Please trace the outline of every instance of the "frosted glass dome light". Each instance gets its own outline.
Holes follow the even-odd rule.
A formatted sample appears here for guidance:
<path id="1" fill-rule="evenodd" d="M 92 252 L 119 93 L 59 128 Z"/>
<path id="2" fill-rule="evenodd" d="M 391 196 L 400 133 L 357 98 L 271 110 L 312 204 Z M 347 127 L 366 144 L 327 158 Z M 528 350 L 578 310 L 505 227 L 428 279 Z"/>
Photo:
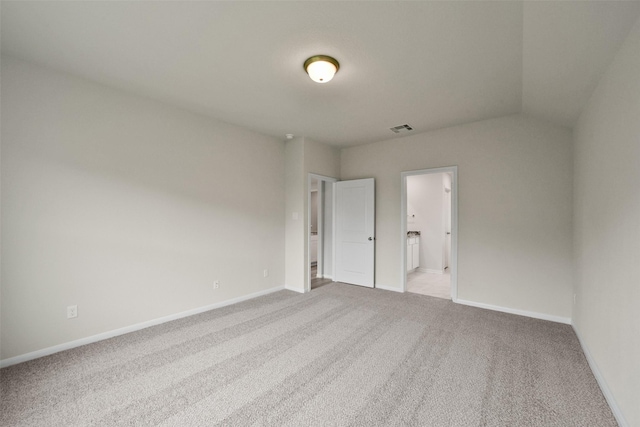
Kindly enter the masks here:
<path id="1" fill-rule="evenodd" d="M 313 56 L 307 59 L 304 64 L 304 68 L 312 80 L 318 83 L 325 83 L 331 80 L 339 69 L 339 65 L 338 61 L 331 57 L 323 55 L 316 55 L 318 56 Z"/>

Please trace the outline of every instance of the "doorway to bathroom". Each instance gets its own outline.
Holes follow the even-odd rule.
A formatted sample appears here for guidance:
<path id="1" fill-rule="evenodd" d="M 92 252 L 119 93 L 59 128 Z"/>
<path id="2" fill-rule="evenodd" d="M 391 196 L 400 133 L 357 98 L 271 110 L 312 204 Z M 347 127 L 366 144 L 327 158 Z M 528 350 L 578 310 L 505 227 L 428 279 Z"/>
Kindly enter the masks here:
<path id="1" fill-rule="evenodd" d="M 402 280 L 404 291 L 453 300 L 457 297 L 457 166 L 406 172 L 402 172 L 402 247 L 403 251 Z"/>
<path id="2" fill-rule="evenodd" d="M 314 174 L 309 174 L 308 186 L 309 190 L 309 204 L 308 208 L 309 218 L 308 280 L 311 290 L 321 287 L 333 281 L 334 246 L 333 242 L 334 230 L 334 184 L 337 180 L 332 178 Z"/>

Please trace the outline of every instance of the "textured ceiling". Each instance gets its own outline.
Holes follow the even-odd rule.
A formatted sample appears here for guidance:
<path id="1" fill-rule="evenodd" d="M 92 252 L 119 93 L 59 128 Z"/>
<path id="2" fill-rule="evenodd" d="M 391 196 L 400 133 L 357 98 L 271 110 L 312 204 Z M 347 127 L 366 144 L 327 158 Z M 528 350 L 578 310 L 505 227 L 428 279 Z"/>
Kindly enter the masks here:
<path id="1" fill-rule="evenodd" d="M 514 2 L 58 2 L 1 2 L 2 52 L 162 101 L 283 139 L 286 132 L 339 146 L 361 144 L 395 137 L 388 128 L 408 122 L 415 133 L 520 112 L 524 112 L 570 128 L 640 12 L 640 2 Z M 311 82 L 301 67 L 305 59 L 315 54 L 330 54 L 340 61 L 341 69 L 332 82 L 322 85 Z"/>

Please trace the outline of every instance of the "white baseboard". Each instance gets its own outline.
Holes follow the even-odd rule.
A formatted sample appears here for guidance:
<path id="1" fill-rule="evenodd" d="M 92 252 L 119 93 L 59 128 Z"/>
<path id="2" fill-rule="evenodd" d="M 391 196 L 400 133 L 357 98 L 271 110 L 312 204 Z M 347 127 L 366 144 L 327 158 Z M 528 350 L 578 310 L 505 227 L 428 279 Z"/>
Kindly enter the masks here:
<path id="1" fill-rule="evenodd" d="M 375 284 L 375 288 L 378 289 L 390 291 L 403 293 L 403 291 L 401 288 L 385 286 L 386 285 Z"/>
<path id="2" fill-rule="evenodd" d="M 454 302 L 459 304 L 481 308 L 496 311 L 508 313 L 522 316 L 566 324 L 571 325 L 571 318 L 551 315 L 543 313 L 534 312 L 487 304 L 478 302 L 459 299 L 455 299 Z"/>
<path id="3" fill-rule="evenodd" d="M 630 427 L 623 415 L 618 405 L 602 374 L 585 343 L 582 339 L 577 329 L 572 325 L 574 332 L 575 332 L 589 365 L 606 400 L 609 405 L 616 420 L 620 427 Z"/>
<path id="4" fill-rule="evenodd" d="M 197 308 L 159 318 L 121 328 L 65 343 L 17 356 L 2 360 L 0 360 L 0 368 L 2 368 L 35 359 L 88 344 L 93 343 L 153 326 L 186 317 L 234 304 L 276 292 L 284 289 L 283 285 L 239 297 Z"/>
<path id="5" fill-rule="evenodd" d="M 305 293 L 304 289 L 301 289 L 297 287 L 293 287 L 289 285 L 285 285 L 284 289 L 295 292 L 300 293 Z"/>

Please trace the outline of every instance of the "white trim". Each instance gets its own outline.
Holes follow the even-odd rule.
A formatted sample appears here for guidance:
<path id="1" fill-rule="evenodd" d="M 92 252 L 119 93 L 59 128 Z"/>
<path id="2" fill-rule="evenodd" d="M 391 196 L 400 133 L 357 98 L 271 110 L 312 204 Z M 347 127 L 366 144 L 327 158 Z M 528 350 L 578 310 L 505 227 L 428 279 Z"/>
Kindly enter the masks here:
<path id="1" fill-rule="evenodd" d="M 572 327 L 577 337 L 588 363 L 605 398 L 616 420 L 620 427 L 629 427 L 630 425 L 626 420 L 616 401 L 601 372 L 581 336 L 573 323 Z"/>
<path id="2" fill-rule="evenodd" d="M 458 263 L 458 166 L 453 166 L 443 167 L 401 172 L 401 236 L 401 274 L 400 281 L 402 288 L 401 292 L 406 292 L 407 288 L 407 272 L 406 268 L 407 256 L 406 246 L 407 222 L 407 177 L 409 176 L 440 173 L 450 173 L 452 178 L 451 183 L 451 255 L 449 268 L 451 277 L 450 281 L 451 285 L 451 300 L 457 301 L 458 289 L 457 273 Z"/>
<path id="3" fill-rule="evenodd" d="M 571 318 L 557 316 L 541 313 L 516 309 L 488 304 L 478 302 L 459 299 L 454 300 L 454 302 L 459 304 L 481 308 L 495 311 L 508 313 L 538 319 L 571 325 Z"/>
<path id="4" fill-rule="evenodd" d="M 283 290 L 284 286 L 279 286 L 239 297 L 174 314 L 151 320 L 109 331 L 95 335 L 46 348 L 21 355 L 6 359 L 0 361 L 0 368 L 2 368 L 42 357 L 81 346 L 93 343 L 153 326 L 190 316 L 226 306 L 231 305 L 279 291 Z"/>
<path id="5" fill-rule="evenodd" d="M 287 285 L 283 288 L 286 290 L 287 290 L 299 293 L 305 293 L 305 290 L 297 287 L 294 287 Z"/>
<path id="6" fill-rule="evenodd" d="M 375 288 L 378 289 L 389 291 L 397 292 L 401 293 L 405 292 L 403 290 L 396 287 L 392 287 L 378 284 L 375 284 Z"/>
<path id="7" fill-rule="evenodd" d="M 335 282 L 336 266 L 336 218 L 337 220 L 336 205 L 337 200 L 336 191 L 336 184 L 337 180 L 331 183 L 332 189 L 331 195 L 332 199 L 332 210 L 331 214 L 332 218 L 332 237 L 331 235 L 332 243 L 331 249 L 332 269 L 332 275 L 331 279 Z"/>
<path id="8" fill-rule="evenodd" d="M 317 193 L 317 210 L 316 214 L 317 226 L 317 243 L 316 247 L 317 255 L 317 263 L 316 261 L 317 272 L 324 273 L 324 242 L 325 238 L 324 233 L 324 188 L 324 181 L 317 181 L 318 190 Z M 310 216 L 311 218 L 311 211 Z"/>

